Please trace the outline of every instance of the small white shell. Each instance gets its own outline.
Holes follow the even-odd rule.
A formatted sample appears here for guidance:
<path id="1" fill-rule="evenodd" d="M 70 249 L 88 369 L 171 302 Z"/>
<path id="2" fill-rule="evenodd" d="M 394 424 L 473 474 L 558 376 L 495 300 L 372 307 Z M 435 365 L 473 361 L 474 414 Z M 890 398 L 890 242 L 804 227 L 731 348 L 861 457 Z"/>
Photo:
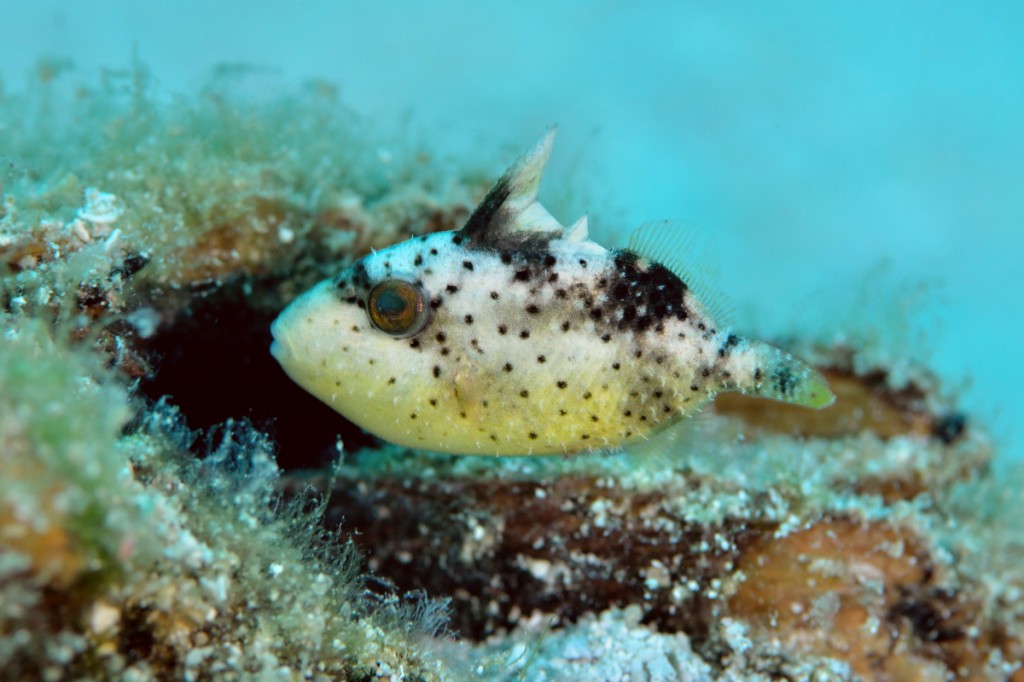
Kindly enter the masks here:
<path id="1" fill-rule="evenodd" d="M 76 212 L 77 217 L 92 223 L 105 224 L 114 223 L 124 212 L 124 208 L 116 195 L 103 192 L 94 187 L 85 189 L 85 205 Z"/>

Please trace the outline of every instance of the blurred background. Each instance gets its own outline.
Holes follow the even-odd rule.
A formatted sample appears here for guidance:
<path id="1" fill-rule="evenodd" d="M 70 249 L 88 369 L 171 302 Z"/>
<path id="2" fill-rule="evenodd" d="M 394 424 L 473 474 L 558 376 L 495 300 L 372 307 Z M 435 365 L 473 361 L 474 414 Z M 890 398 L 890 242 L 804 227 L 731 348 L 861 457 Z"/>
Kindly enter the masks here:
<path id="1" fill-rule="evenodd" d="M 573 209 L 563 223 L 589 210 L 594 235 L 607 244 L 625 241 L 631 227 L 650 219 L 673 218 L 696 222 L 717 248 L 721 272 L 717 285 L 734 301 L 738 328 L 776 337 L 806 333 L 823 340 L 849 338 L 920 358 L 938 370 L 971 412 L 981 416 L 1010 455 L 1024 458 L 1024 366 L 1017 348 L 1024 337 L 1024 282 L 1024 4 L 1008 2 L 715 2 L 526 2 L 511 6 L 462 0 L 439 3 L 235 0 L 163 3 L 128 0 L 5 2 L 0 77 L 8 93 L 28 87 L 41 57 L 71 60 L 70 79 L 94 85 L 104 68 L 126 68 L 136 54 L 155 76 L 160 97 L 195 93 L 221 63 L 259 67 L 262 87 L 286 89 L 314 77 L 336 84 L 345 102 L 366 119 L 386 127 L 406 127 L 453 158 L 471 158 L 499 170 L 552 123 L 560 125 L 559 140 L 541 195 Z"/>

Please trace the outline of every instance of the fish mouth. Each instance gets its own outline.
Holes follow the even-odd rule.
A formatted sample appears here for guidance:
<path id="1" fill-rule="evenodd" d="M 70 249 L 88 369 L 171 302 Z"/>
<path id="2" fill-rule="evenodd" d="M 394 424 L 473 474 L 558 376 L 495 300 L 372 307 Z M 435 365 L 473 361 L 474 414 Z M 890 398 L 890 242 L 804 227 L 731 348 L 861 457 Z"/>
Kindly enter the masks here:
<path id="1" fill-rule="evenodd" d="M 270 330 L 273 339 L 270 348 L 270 353 L 282 366 L 291 355 L 291 347 L 285 336 L 280 316 L 273 321 Z"/>

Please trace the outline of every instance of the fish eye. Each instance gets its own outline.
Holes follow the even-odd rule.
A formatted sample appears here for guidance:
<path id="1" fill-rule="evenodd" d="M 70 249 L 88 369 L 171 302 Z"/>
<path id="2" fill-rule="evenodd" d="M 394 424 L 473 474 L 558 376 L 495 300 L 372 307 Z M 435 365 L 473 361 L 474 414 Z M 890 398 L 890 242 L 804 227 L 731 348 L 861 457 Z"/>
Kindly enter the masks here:
<path id="1" fill-rule="evenodd" d="M 429 320 L 430 312 L 425 291 L 418 285 L 400 279 L 387 279 L 372 287 L 368 297 L 367 310 L 369 318 L 374 327 L 395 338 L 404 338 L 415 335 L 423 329 Z"/>

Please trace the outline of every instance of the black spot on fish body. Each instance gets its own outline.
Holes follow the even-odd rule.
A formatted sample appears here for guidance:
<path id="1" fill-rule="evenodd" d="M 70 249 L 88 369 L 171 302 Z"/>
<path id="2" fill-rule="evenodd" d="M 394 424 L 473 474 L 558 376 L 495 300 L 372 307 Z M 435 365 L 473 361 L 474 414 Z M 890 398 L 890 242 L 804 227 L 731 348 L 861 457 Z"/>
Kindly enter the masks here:
<path id="1" fill-rule="evenodd" d="M 499 296 L 498 292 L 494 291 L 490 291 L 490 298 L 493 300 L 498 300 Z"/>
<path id="2" fill-rule="evenodd" d="M 440 377 L 441 371 L 440 366 L 435 365 L 432 370 L 434 378 Z"/>
<path id="3" fill-rule="evenodd" d="M 526 307 L 526 312 L 530 314 L 540 314 L 540 309 L 536 304 L 531 304 Z"/>
<path id="4" fill-rule="evenodd" d="M 529 280 L 531 276 L 530 268 L 523 268 L 515 272 L 514 279 L 516 281 L 524 282 Z"/>
<path id="5" fill-rule="evenodd" d="M 500 259 L 503 264 L 508 265 L 512 263 L 512 257 L 510 253 L 506 252 L 501 252 Z"/>
<path id="6" fill-rule="evenodd" d="M 462 264 L 463 268 L 469 271 L 473 271 L 474 270 L 474 266 L 472 262 L 467 260 L 466 260 L 462 262 Z"/>
<path id="7" fill-rule="evenodd" d="M 732 347 L 735 347 L 738 343 L 738 337 L 734 334 L 730 334 L 725 341 L 718 351 L 719 358 L 724 358 Z"/>
<path id="8" fill-rule="evenodd" d="M 521 331 L 519 335 L 521 339 L 527 339 L 531 336 L 529 331 L 525 329 Z"/>
<path id="9" fill-rule="evenodd" d="M 417 254 L 415 257 L 413 262 L 414 266 L 418 266 L 422 265 L 423 261 L 423 258 L 421 254 Z"/>
<path id="10" fill-rule="evenodd" d="M 504 335 L 507 333 L 507 326 L 504 324 L 499 324 L 497 328 L 499 334 Z"/>
<path id="11" fill-rule="evenodd" d="M 464 318 L 465 324 L 469 325 L 473 324 L 474 320 L 473 316 L 469 314 L 466 314 Z"/>
<path id="12" fill-rule="evenodd" d="M 546 254 L 543 259 L 542 262 L 545 267 L 552 267 L 557 263 L 557 259 L 551 254 Z"/>
<path id="13" fill-rule="evenodd" d="M 446 287 L 446 291 L 449 293 L 456 293 L 459 289 L 458 285 L 452 284 L 448 284 Z"/>
<path id="14" fill-rule="evenodd" d="M 369 278 L 364 262 L 358 262 L 355 267 L 353 275 L 353 284 L 358 288 L 365 289 L 369 289 Z"/>
<path id="15" fill-rule="evenodd" d="M 437 256 L 438 254 L 438 250 L 435 248 L 431 248 L 429 252 L 431 256 Z"/>
<path id="16" fill-rule="evenodd" d="M 455 245 L 461 245 L 463 241 L 463 238 L 461 234 L 455 234 L 452 238 L 452 243 Z"/>

